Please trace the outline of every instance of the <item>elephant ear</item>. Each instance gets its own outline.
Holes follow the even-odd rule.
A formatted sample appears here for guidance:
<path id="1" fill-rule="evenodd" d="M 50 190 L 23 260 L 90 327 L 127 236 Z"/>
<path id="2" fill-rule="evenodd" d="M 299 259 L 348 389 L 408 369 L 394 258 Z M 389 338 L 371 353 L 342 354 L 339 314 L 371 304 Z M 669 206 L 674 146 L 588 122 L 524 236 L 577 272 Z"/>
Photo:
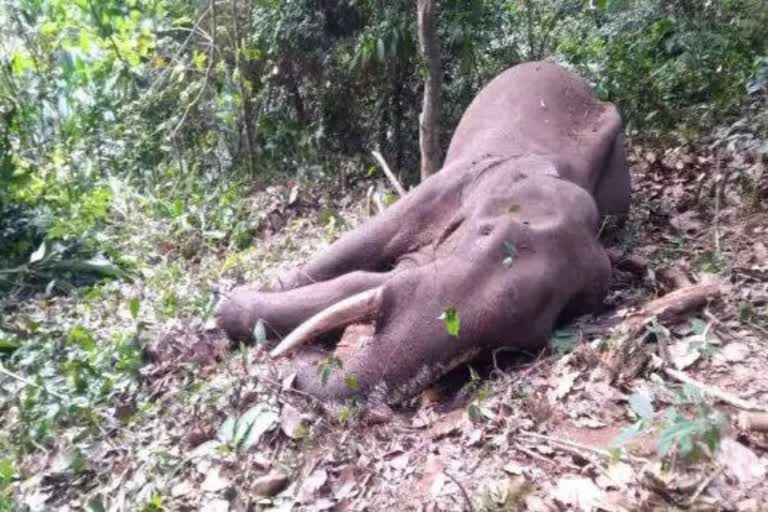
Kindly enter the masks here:
<path id="1" fill-rule="evenodd" d="M 270 356 L 277 357 L 289 353 L 325 333 L 363 320 L 371 316 L 380 310 L 382 301 L 382 287 L 378 287 L 357 294 L 340 301 L 319 312 L 294 329 L 280 344 L 271 351 Z"/>

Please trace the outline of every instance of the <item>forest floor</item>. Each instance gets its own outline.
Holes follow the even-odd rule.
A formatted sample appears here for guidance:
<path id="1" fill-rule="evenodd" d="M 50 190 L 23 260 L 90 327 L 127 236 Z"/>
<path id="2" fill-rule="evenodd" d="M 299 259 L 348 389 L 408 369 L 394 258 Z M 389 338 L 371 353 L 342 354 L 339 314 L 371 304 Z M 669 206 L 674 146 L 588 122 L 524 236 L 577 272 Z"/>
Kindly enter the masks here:
<path id="1" fill-rule="evenodd" d="M 365 183 L 334 194 L 292 188 L 292 183 L 256 191 L 248 201 L 262 228 L 254 246 L 240 252 L 196 251 L 185 238 L 170 239 L 162 220 L 134 223 L 134 232 L 125 236 L 125 250 L 150 263 L 132 283 L 113 281 L 88 292 L 29 300 L 17 307 L 5 321 L 20 328 L 63 333 L 86 346 L 93 359 L 117 357 L 82 339 L 113 340 L 127 332 L 147 346 L 152 359 L 129 379 L 113 378 L 109 393 L 99 398 L 88 391 L 103 385 L 102 375 L 63 374 L 61 390 L 80 382 L 80 395 L 51 389 L 32 369 L 44 370 L 46 353 L 30 351 L 30 363 L 0 377 L 7 398 L 0 400 L 0 429 L 17 437 L 40 426 L 42 406 L 75 407 L 82 395 L 90 397 L 90 422 L 74 421 L 49 426 L 49 440 L 15 452 L 10 486 L 15 500 L 33 510 L 301 510 L 607 510 L 762 510 L 768 499 L 768 434 L 758 432 L 768 406 L 768 288 L 768 214 L 753 212 L 728 185 L 721 186 L 712 158 L 677 148 L 668 151 L 635 147 L 629 155 L 634 177 L 633 213 L 621 236 L 609 243 L 616 274 L 605 315 L 582 319 L 554 333 L 551 350 L 535 355 L 509 355 L 456 372 L 385 417 L 350 407 L 328 408 L 291 388 L 291 376 L 272 364 L 262 345 L 231 348 L 212 323 L 209 293 L 212 284 L 225 291 L 238 282 L 268 282 L 278 271 L 297 264 L 365 217 Z M 707 289 L 705 300 L 634 330 L 625 327 L 656 299 L 698 285 Z M 128 218 L 138 214 L 129 197 L 121 207 Z"/>

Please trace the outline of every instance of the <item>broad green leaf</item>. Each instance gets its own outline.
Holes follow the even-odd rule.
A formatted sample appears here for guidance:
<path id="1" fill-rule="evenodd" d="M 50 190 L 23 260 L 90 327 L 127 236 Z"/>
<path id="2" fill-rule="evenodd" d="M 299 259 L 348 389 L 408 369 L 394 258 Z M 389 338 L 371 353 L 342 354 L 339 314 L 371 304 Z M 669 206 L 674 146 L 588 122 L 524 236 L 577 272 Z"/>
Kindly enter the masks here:
<path id="1" fill-rule="evenodd" d="M 702 335 L 706 332 L 708 324 L 699 318 L 695 318 L 690 321 L 691 326 L 691 330 L 697 335 Z"/>
<path id="2" fill-rule="evenodd" d="M 646 393 L 638 392 L 631 395 L 628 400 L 629 405 L 633 412 L 640 418 L 644 420 L 649 420 L 653 418 L 654 414 L 654 410 L 651 399 Z"/>
<path id="3" fill-rule="evenodd" d="M 454 337 L 458 337 L 461 323 L 460 316 L 457 310 L 454 306 L 447 306 L 438 318 L 438 319 L 443 321 L 446 330 L 448 334 Z"/>
<path id="4" fill-rule="evenodd" d="M 256 444 L 262 435 L 273 427 L 278 422 L 279 418 L 278 414 L 265 406 L 259 405 L 251 408 L 238 420 L 235 432 L 235 445 L 238 452 L 243 453 Z"/>
<path id="5" fill-rule="evenodd" d="M 48 255 L 48 251 L 49 245 L 46 239 L 40 245 L 37 250 L 36 250 L 30 255 L 29 262 L 34 263 L 41 261 Z"/>
<path id="6" fill-rule="evenodd" d="M 220 428 L 217 435 L 218 439 L 222 442 L 228 444 L 234 444 L 235 440 L 235 429 L 237 425 L 237 416 L 229 416 L 225 421 Z"/>
<path id="7" fill-rule="evenodd" d="M 132 297 L 129 302 L 129 310 L 132 318 L 135 322 L 137 320 L 140 308 L 140 299 L 137 297 Z"/>
<path id="8" fill-rule="evenodd" d="M 0 337 L 0 352 L 13 352 L 21 346 L 19 342 L 11 338 L 5 337 Z"/>
<path id="9" fill-rule="evenodd" d="M 85 506 L 85 510 L 89 512 L 106 512 L 106 508 L 102 500 L 101 496 L 96 495 L 88 499 Z"/>

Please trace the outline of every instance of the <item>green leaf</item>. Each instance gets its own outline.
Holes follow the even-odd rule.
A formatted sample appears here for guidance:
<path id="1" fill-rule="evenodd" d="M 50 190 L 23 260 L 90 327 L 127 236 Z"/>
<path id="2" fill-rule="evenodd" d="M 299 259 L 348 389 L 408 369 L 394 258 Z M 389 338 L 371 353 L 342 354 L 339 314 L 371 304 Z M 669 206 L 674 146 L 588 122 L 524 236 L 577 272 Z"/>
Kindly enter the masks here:
<path id="1" fill-rule="evenodd" d="M 263 345 L 267 343 L 267 335 L 265 325 L 263 319 L 258 319 L 255 324 L 253 331 L 253 336 L 255 340 L 258 345 Z"/>
<path id="2" fill-rule="evenodd" d="M 235 440 L 235 430 L 237 422 L 237 416 L 229 416 L 225 421 L 220 428 L 217 435 L 218 439 L 222 442 L 228 444 L 234 444 Z"/>
<path id="3" fill-rule="evenodd" d="M 132 297 L 129 302 L 129 310 L 132 318 L 135 322 L 137 320 L 140 308 L 140 299 L 137 297 Z"/>
<path id="4" fill-rule="evenodd" d="M 549 340 L 550 347 L 552 351 L 558 354 L 566 354 L 574 350 L 579 341 L 579 336 L 571 332 L 562 330 L 555 330 Z"/>
<path id="5" fill-rule="evenodd" d="M 272 428 L 279 418 L 275 412 L 263 405 L 257 405 L 246 411 L 237 423 L 234 436 L 234 443 L 238 453 L 243 453 L 255 445 L 263 434 Z"/>
<path id="6" fill-rule="evenodd" d="M 183 200 L 178 196 L 173 202 L 170 210 L 174 219 L 181 217 L 184 212 L 184 204 Z"/>
<path id="7" fill-rule="evenodd" d="M 452 336 L 458 338 L 461 322 L 459 313 L 454 306 L 447 306 L 438 318 L 438 319 L 443 321 L 447 333 Z"/>
<path id="8" fill-rule="evenodd" d="M 345 383 L 348 389 L 353 393 L 358 391 L 359 389 L 359 382 L 355 377 L 350 375 L 345 378 Z"/>
<path id="9" fill-rule="evenodd" d="M 654 414 L 654 410 L 651 399 L 646 393 L 638 392 L 631 395 L 628 400 L 630 408 L 640 418 L 644 420 L 649 420 L 653 418 Z"/>
<path id="10" fill-rule="evenodd" d="M 342 368 L 341 360 L 333 356 L 329 356 L 320 362 L 317 368 L 318 375 L 323 386 L 327 385 L 328 380 L 333 370 L 338 368 Z"/>
<path id="11" fill-rule="evenodd" d="M 47 240 L 44 240 L 40 245 L 37 250 L 36 250 L 31 254 L 29 259 L 29 263 L 35 263 L 44 260 L 45 257 L 49 255 L 49 245 Z"/>
<path id="12" fill-rule="evenodd" d="M 68 340 L 89 352 L 95 349 L 96 345 L 95 341 L 91 332 L 79 323 L 73 328 L 72 328 L 68 334 Z"/>
<path id="13" fill-rule="evenodd" d="M 101 496 L 96 496 L 90 497 L 86 503 L 85 508 L 88 512 L 106 512 L 106 508 L 102 500 Z"/>
<path id="14" fill-rule="evenodd" d="M 0 337 L 0 352 L 4 352 L 8 353 L 13 352 L 18 349 L 21 345 L 18 341 L 11 338 L 5 337 Z"/>
<path id="15" fill-rule="evenodd" d="M 698 318 L 695 318 L 690 321 L 691 329 L 695 334 L 700 336 L 704 334 L 707 330 L 707 323 L 702 320 Z"/>
<path id="16" fill-rule="evenodd" d="M 0 483 L 5 484 L 9 484 L 15 476 L 16 474 L 14 462 L 11 458 L 0 459 Z"/>

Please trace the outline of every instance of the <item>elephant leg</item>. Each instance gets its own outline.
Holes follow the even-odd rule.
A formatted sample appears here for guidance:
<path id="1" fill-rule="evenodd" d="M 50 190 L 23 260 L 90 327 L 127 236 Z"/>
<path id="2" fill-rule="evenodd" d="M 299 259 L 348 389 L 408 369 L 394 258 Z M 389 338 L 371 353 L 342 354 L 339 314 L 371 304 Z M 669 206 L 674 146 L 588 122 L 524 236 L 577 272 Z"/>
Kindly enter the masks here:
<path id="1" fill-rule="evenodd" d="M 611 215 L 623 218 L 628 214 L 630 201 L 631 189 L 630 177 L 627 166 L 624 148 L 624 135 L 620 132 L 614 140 L 606 166 L 596 187 L 594 196 L 601 216 Z"/>
<path id="2" fill-rule="evenodd" d="M 273 285 L 273 290 L 288 290 L 314 283 L 328 280 L 353 271 L 367 271 L 374 272 L 389 271 L 400 256 L 432 242 L 435 230 L 448 221 L 460 206 L 463 175 L 447 168 L 426 180 L 418 187 L 383 212 L 342 237 L 303 266 L 279 277 Z"/>
<path id="3" fill-rule="evenodd" d="M 241 287 L 233 289 L 218 306 L 216 312 L 217 323 L 231 339 L 240 340 L 250 338 L 257 320 L 262 320 L 271 336 L 285 336 L 296 327 L 318 312 L 350 296 L 382 285 L 391 277 L 391 273 L 378 273 L 357 271 L 346 274 L 331 280 L 308 285 L 283 292 L 267 292 L 248 287 Z"/>

